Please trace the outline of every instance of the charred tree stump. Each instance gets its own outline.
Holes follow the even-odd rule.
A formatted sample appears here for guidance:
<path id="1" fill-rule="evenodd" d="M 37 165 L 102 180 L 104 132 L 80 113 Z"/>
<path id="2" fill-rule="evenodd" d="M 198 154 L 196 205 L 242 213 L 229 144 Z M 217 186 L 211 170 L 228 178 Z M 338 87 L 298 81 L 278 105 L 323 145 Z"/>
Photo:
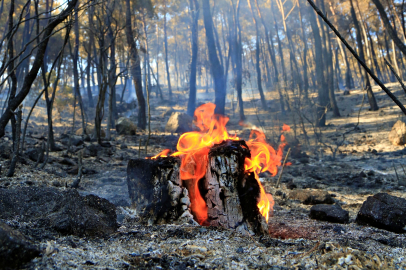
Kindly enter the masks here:
<path id="1" fill-rule="evenodd" d="M 226 141 L 222 143 L 214 146 L 209 153 L 209 161 L 206 176 L 204 180 L 204 189 L 201 194 L 205 193 L 204 197 L 208 208 L 208 218 L 206 222 L 210 225 L 235 229 L 239 231 L 246 231 L 258 233 L 266 233 L 268 229 L 266 221 L 259 212 L 257 205 L 260 194 L 260 187 L 254 175 L 246 173 L 244 169 L 244 162 L 246 157 L 250 157 L 250 151 L 244 141 Z"/>
<path id="2" fill-rule="evenodd" d="M 180 161 L 178 158 L 168 157 L 170 158 L 146 159 L 133 159 L 129 161 L 127 169 L 127 182 L 130 196 L 132 203 L 141 219 L 141 223 L 151 224 L 174 223 L 195 223 L 189 209 L 190 205 L 190 201 L 187 189 L 181 186 L 181 182 L 179 174 Z"/>
<path id="3" fill-rule="evenodd" d="M 207 220 L 198 220 L 202 225 L 222 227 L 239 231 L 245 233 L 268 233 L 268 226 L 264 218 L 260 213 L 257 205 L 260 197 L 260 187 L 253 173 L 246 173 L 244 166 L 245 158 L 250 157 L 250 151 L 244 141 L 236 141 L 228 140 L 211 148 L 207 157 L 208 162 L 205 176 L 195 183 L 191 180 L 180 181 L 180 171 L 181 159 L 173 157 L 159 158 L 153 160 L 149 159 L 134 159 L 129 161 L 127 171 L 127 181 L 130 197 L 135 208 L 140 217 L 142 223 L 151 224 L 197 222 L 197 215 L 192 216 L 191 205 L 196 199 L 196 193 L 199 192 L 207 207 Z"/>

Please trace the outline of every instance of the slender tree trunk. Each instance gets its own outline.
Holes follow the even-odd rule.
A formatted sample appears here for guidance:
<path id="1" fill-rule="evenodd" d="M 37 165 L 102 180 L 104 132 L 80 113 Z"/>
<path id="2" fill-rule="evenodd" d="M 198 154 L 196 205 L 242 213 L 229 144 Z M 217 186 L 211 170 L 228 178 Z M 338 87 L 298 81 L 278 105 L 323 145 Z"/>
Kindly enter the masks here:
<path id="1" fill-rule="evenodd" d="M 84 113 L 84 108 L 80 91 L 79 78 L 78 68 L 79 54 L 79 34 L 80 36 L 79 30 L 78 9 L 79 2 L 78 1 L 75 7 L 75 24 L 74 28 L 75 34 L 75 45 L 73 59 L 73 67 L 74 83 L 74 87 L 77 95 L 80 108 L 81 112 L 82 124 L 83 133 L 86 134 L 85 118 Z"/>
<path id="2" fill-rule="evenodd" d="M 359 53 L 360 58 L 365 64 L 365 59 L 363 47 L 362 45 L 362 41 L 360 27 L 356 15 L 353 3 L 353 0 L 350 0 L 351 6 L 351 15 L 355 26 L 357 42 L 358 43 Z M 372 91 L 371 84 L 367 73 L 365 69 L 363 69 L 363 77 L 365 82 L 365 86 L 367 93 L 370 106 L 370 110 L 375 111 L 379 109 L 376 100 Z"/>
<path id="3" fill-rule="evenodd" d="M 130 71 L 133 77 L 134 84 L 135 86 L 135 90 L 138 102 L 138 127 L 142 129 L 146 129 L 146 106 L 144 97 L 142 92 L 141 73 L 140 60 L 138 52 L 135 41 L 133 35 L 132 28 L 131 15 L 130 0 L 125 0 L 126 4 L 126 34 L 127 42 L 129 47 L 130 59 Z"/>
<path id="4" fill-rule="evenodd" d="M 316 109 L 316 125 L 320 127 L 325 126 L 326 116 L 326 108 L 328 104 L 328 97 L 325 84 L 324 73 L 322 42 L 321 41 L 320 32 L 313 9 L 309 7 L 309 16 L 313 34 L 314 38 L 315 50 L 315 60 L 318 91 L 318 103 Z"/>
<path id="5" fill-rule="evenodd" d="M 251 5 L 251 0 L 247 0 L 249 8 L 250 8 L 253 19 L 255 25 L 256 33 L 256 52 L 255 54 L 256 58 L 256 62 L 255 67 L 257 75 L 257 85 L 261 100 L 262 107 L 263 111 L 268 109 L 266 102 L 265 97 L 262 86 L 261 70 L 260 65 L 260 42 L 259 31 L 257 21 Z"/>
<path id="6" fill-rule="evenodd" d="M 196 77 L 197 69 L 198 47 L 198 31 L 199 9 L 199 4 L 197 0 L 189 0 L 191 13 L 192 23 L 191 29 L 192 37 L 191 39 L 192 55 L 190 67 L 191 71 L 190 72 L 190 79 L 189 96 L 187 110 L 188 115 L 193 116 L 196 106 Z"/>
<path id="7" fill-rule="evenodd" d="M 372 1 L 378 9 L 379 13 L 384 25 L 387 32 L 393 41 L 405 56 L 406 54 L 406 46 L 399 38 L 395 30 L 390 23 L 389 18 L 388 18 L 384 7 L 381 3 L 380 0 L 372 0 Z"/>
<path id="8" fill-rule="evenodd" d="M 215 102 L 216 106 L 215 113 L 225 115 L 225 105 L 226 95 L 224 77 L 224 70 L 217 56 L 217 50 L 214 37 L 213 30 L 213 26 L 212 17 L 210 9 L 210 5 L 209 0 L 203 0 L 203 13 L 204 23 L 206 31 L 206 41 L 208 49 L 209 58 L 211 71 L 213 78 L 214 82 L 215 96 Z"/>
<path id="9" fill-rule="evenodd" d="M 167 4 L 166 0 L 164 0 L 165 9 L 164 12 L 164 38 L 165 56 L 165 62 L 166 68 L 167 80 L 169 95 L 169 100 L 172 100 L 172 91 L 170 77 L 169 69 L 168 54 L 168 50 L 167 31 L 167 22 L 166 18 L 167 10 Z"/>

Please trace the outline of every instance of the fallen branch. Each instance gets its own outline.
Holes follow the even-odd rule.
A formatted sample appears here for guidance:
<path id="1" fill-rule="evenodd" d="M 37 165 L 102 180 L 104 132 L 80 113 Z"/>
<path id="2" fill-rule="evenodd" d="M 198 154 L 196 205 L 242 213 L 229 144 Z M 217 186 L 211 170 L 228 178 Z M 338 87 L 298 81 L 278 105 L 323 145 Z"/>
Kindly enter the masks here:
<path id="1" fill-rule="evenodd" d="M 399 107 L 406 116 L 406 109 L 403 105 L 390 91 L 372 72 L 364 62 L 360 59 L 358 55 L 355 51 L 347 42 L 341 35 L 338 31 L 327 18 L 322 12 L 315 4 L 312 0 L 307 0 L 316 12 L 326 23 L 330 28 L 343 43 L 347 48 L 360 64 L 374 80 Z"/>

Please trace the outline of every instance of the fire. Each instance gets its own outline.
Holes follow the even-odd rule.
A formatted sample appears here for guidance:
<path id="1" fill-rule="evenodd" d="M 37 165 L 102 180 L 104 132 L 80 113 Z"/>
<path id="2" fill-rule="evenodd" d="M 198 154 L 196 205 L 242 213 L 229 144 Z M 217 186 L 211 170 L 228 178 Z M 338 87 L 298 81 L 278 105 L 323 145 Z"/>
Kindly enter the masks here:
<path id="1" fill-rule="evenodd" d="M 206 172 L 208 161 L 208 154 L 211 147 L 226 140 L 240 140 L 237 136 L 228 134 L 226 127 L 229 118 L 225 116 L 214 114 L 215 105 L 211 103 L 207 103 L 197 108 L 194 114 L 195 120 L 195 125 L 201 130 L 184 133 L 179 139 L 177 146 L 177 151 L 170 156 L 177 156 L 181 157 L 180 177 L 182 181 L 191 181 L 191 196 L 192 200 L 191 204 L 191 208 L 199 223 L 202 224 L 207 220 L 207 206 L 198 189 L 198 181 L 203 178 Z M 277 174 L 277 166 L 281 166 L 282 156 L 282 152 L 285 142 L 276 150 L 266 142 L 265 134 L 262 131 L 252 130 L 247 144 L 251 152 L 251 158 L 246 158 L 244 164 L 246 172 L 254 174 L 260 187 L 260 197 L 257 205 L 260 212 L 268 223 L 269 212 L 273 210 L 273 199 L 271 195 L 266 193 L 259 179 L 259 174 L 266 171 L 270 172 L 273 176 Z M 165 157 L 169 154 L 170 150 L 166 149 L 152 158 Z M 283 131 L 289 131 L 290 127 L 284 124 Z"/>
<path id="2" fill-rule="evenodd" d="M 159 157 L 167 157 L 170 152 L 170 149 L 166 149 L 164 150 L 155 156 L 151 157 L 149 158 L 151 159 L 157 159 Z"/>

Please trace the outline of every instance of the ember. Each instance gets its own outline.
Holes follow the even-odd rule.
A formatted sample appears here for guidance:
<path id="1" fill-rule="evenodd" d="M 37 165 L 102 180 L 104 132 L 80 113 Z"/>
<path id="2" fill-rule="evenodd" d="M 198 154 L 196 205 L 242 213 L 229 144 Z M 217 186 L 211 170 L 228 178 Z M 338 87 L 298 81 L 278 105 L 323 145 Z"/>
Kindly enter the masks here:
<path id="1" fill-rule="evenodd" d="M 181 159 L 180 174 L 181 181 L 191 181 L 190 186 L 194 188 L 193 192 L 190 192 L 191 198 L 191 209 L 199 224 L 203 225 L 207 218 L 207 206 L 199 190 L 199 180 L 205 176 L 207 170 L 209 151 L 215 144 L 219 144 L 226 140 L 237 141 L 241 140 L 235 135 L 231 135 L 227 132 L 226 125 L 229 119 L 228 117 L 214 113 L 215 105 L 211 103 L 207 103 L 197 108 L 194 114 L 195 120 L 195 124 L 200 130 L 182 134 L 177 144 L 177 151 L 169 156 L 179 157 Z M 269 213 L 273 211 L 274 202 L 271 194 L 266 194 L 264 189 L 259 179 L 259 174 L 268 171 L 274 177 L 277 173 L 277 166 L 281 166 L 283 149 L 286 144 L 282 143 L 277 150 L 268 144 L 264 132 L 257 130 L 252 130 L 249 139 L 246 144 L 251 153 L 251 157 L 246 157 L 244 163 L 244 171 L 249 174 L 254 174 L 260 188 L 260 196 L 258 200 L 257 206 L 260 212 L 268 223 Z M 149 159 L 156 159 L 159 157 L 167 157 L 170 152 L 169 148 Z M 290 127 L 284 123 L 282 130 L 289 131 Z M 285 141 L 282 136 L 281 141 Z"/>

